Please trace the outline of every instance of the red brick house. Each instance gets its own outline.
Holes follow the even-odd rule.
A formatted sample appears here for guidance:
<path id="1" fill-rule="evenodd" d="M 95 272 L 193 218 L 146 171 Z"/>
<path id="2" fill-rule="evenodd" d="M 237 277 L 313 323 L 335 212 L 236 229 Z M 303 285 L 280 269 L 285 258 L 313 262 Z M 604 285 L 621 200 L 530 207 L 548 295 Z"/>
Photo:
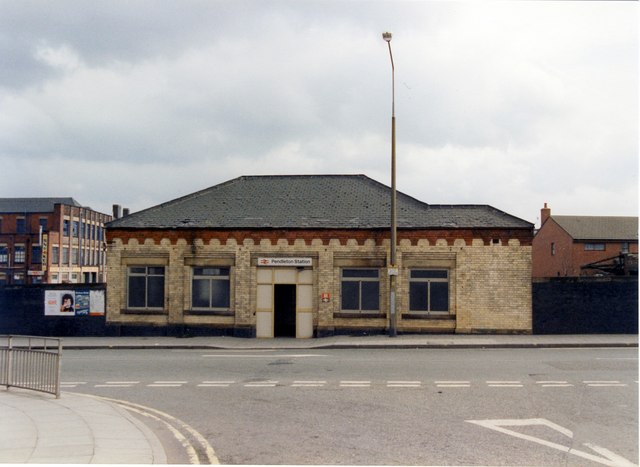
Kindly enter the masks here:
<path id="1" fill-rule="evenodd" d="M 629 255 L 638 256 L 638 217 L 604 216 L 551 216 L 551 210 L 546 203 L 541 210 L 541 226 L 533 239 L 532 248 L 533 278 L 577 276 L 593 275 L 603 270 L 594 266 L 613 266 Z"/>

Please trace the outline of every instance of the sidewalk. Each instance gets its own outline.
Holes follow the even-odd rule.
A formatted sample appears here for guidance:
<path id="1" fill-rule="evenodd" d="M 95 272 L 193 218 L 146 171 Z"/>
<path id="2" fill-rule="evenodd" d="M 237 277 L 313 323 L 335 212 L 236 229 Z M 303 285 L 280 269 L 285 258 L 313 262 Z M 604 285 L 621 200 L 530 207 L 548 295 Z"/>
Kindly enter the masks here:
<path id="1" fill-rule="evenodd" d="M 27 463 L 54 463 L 167 464 L 167 456 L 158 437 L 144 424 L 124 409 L 103 399 L 64 391 L 59 400 L 50 395 L 13 388 L 9 390 L 0 387 L 0 463 L 20 464 Z M 259 349 L 275 350 L 296 349 L 333 349 L 418 348 L 422 349 L 523 348 L 638 347 L 638 335 L 400 335 L 393 338 L 382 336 L 337 336 L 314 339 L 279 338 L 275 339 L 257 339 L 226 337 L 203 337 L 183 338 L 161 337 L 73 337 L 63 338 L 63 350 L 101 348 L 152 349 L 156 348 L 252 350 Z"/>
<path id="2" fill-rule="evenodd" d="M 489 334 L 485 335 L 419 334 L 401 334 L 393 338 L 386 335 L 360 336 L 336 336 L 307 339 L 283 338 L 268 339 L 242 338 L 223 336 L 199 337 L 73 337 L 63 338 L 63 349 L 115 348 L 140 349 L 165 348 L 196 349 L 246 349 L 250 350 L 267 349 L 339 349 L 408 348 L 448 348 L 452 349 L 463 348 L 535 348 L 554 347 L 558 348 L 603 347 L 638 347 L 638 334 L 598 334 L 576 335 L 501 335 Z"/>

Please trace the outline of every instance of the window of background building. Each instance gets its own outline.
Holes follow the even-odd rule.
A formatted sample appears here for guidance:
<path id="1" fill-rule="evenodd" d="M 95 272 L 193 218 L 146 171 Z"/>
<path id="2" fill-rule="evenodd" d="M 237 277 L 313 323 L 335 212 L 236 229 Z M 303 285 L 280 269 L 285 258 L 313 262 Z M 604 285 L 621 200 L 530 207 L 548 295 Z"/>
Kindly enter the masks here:
<path id="1" fill-rule="evenodd" d="M 77 221 L 73 221 L 72 226 L 72 234 L 74 238 L 77 238 L 79 235 L 79 222 Z"/>
<path id="2" fill-rule="evenodd" d="M 45 231 L 47 230 L 47 218 L 39 218 L 39 226 L 42 227 L 42 230 Z"/>
<path id="3" fill-rule="evenodd" d="M 605 244 L 603 243 L 585 243 L 585 251 L 605 251 Z"/>
<path id="4" fill-rule="evenodd" d="M 0 264 L 8 264 L 9 258 L 9 251 L 7 246 L 5 245 L 0 245 Z"/>
<path id="5" fill-rule="evenodd" d="M 55 245 L 56 246 L 52 246 L 52 260 L 51 258 L 52 264 L 58 264 L 59 262 L 59 246 Z"/>
<path id="6" fill-rule="evenodd" d="M 20 217 L 16 218 L 16 232 L 19 233 L 25 233 L 26 231 L 26 219 L 23 217 Z"/>
<path id="7" fill-rule="evenodd" d="M 425 269 L 414 269 L 410 271 L 410 311 L 415 312 L 449 312 L 449 282 L 447 270 Z"/>
<path id="8" fill-rule="evenodd" d="M 343 269 L 341 281 L 341 310 L 351 312 L 376 312 L 380 311 L 380 299 L 379 295 L 380 291 L 379 269 Z"/>
<path id="9" fill-rule="evenodd" d="M 621 253 L 625 254 L 628 253 L 629 253 L 629 242 L 623 242 L 621 245 Z"/>
<path id="10" fill-rule="evenodd" d="M 70 228 L 70 222 L 68 219 L 64 219 L 63 222 L 63 236 L 67 237 L 69 236 Z"/>
<path id="11" fill-rule="evenodd" d="M 553 241 L 551 244 L 551 254 L 553 257 L 556 253 L 556 245 Z"/>
<path id="12" fill-rule="evenodd" d="M 32 250 L 31 263 L 34 264 L 41 264 L 42 262 L 42 247 L 39 245 L 34 245 L 32 246 Z"/>
<path id="13" fill-rule="evenodd" d="M 164 296 L 165 266 L 129 266 L 128 271 L 127 305 L 129 308 L 152 309 L 160 309 L 164 308 Z"/>
<path id="14" fill-rule="evenodd" d="M 19 263 L 21 264 L 25 262 L 26 257 L 26 253 L 25 246 L 21 244 L 16 244 L 14 247 L 14 263 L 18 264 Z"/>
<path id="15" fill-rule="evenodd" d="M 78 255 L 79 253 L 77 248 L 72 248 L 71 255 L 72 253 L 71 259 L 71 263 L 75 265 L 76 264 L 78 264 Z"/>
<path id="16" fill-rule="evenodd" d="M 192 279 L 192 308 L 197 309 L 228 310 L 230 306 L 230 268 L 206 267 L 194 267 L 192 270 L 193 274 Z"/>
<path id="17" fill-rule="evenodd" d="M 68 265 L 69 263 L 69 248 L 67 247 L 63 247 L 62 252 L 62 259 L 61 263 L 64 265 Z"/>

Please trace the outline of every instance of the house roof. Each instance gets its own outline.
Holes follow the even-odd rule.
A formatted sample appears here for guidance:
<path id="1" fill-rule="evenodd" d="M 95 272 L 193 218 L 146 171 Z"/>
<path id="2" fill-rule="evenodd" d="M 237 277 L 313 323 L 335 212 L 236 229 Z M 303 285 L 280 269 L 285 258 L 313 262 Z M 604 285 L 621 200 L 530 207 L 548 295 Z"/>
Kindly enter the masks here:
<path id="1" fill-rule="evenodd" d="M 18 214 L 23 213 L 35 213 L 54 212 L 54 204 L 61 204 L 82 207 L 77 201 L 70 197 L 49 197 L 47 198 L 0 198 L 0 213 L 14 213 Z"/>
<path id="2" fill-rule="evenodd" d="M 638 241 L 638 217 L 593 216 L 554 216 L 550 217 L 575 240 L 597 240 Z"/>
<path id="3" fill-rule="evenodd" d="M 388 228 L 390 223 L 390 188 L 363 175 L 280 175 L 276 176 L 243 176 L 226 182 L 127 216 L 108 223 L 107 228 L 141 229 L 146 228 L 245 228 L 249 229 L 276 228 L 321 229 L 331 228 L 344 229 L 365 229 Z M 533 228 L 533 224 L 486 205 L 429 205 L 397 191 L 397 227 L 403 228 Z"/>

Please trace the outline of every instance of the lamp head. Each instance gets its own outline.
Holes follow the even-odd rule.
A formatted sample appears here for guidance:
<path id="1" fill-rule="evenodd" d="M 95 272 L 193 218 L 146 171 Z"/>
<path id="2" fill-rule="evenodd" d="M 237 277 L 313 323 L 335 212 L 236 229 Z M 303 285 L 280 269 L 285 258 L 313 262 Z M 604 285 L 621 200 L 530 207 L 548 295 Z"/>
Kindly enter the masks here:
<path id="1" fill-rule="evenodd" d="M 386 42 L 390 42 L 392 38 L 392 33 L 390 32 L 384 32 L 383 34 L 382 32 L 382 37 Z"/>

